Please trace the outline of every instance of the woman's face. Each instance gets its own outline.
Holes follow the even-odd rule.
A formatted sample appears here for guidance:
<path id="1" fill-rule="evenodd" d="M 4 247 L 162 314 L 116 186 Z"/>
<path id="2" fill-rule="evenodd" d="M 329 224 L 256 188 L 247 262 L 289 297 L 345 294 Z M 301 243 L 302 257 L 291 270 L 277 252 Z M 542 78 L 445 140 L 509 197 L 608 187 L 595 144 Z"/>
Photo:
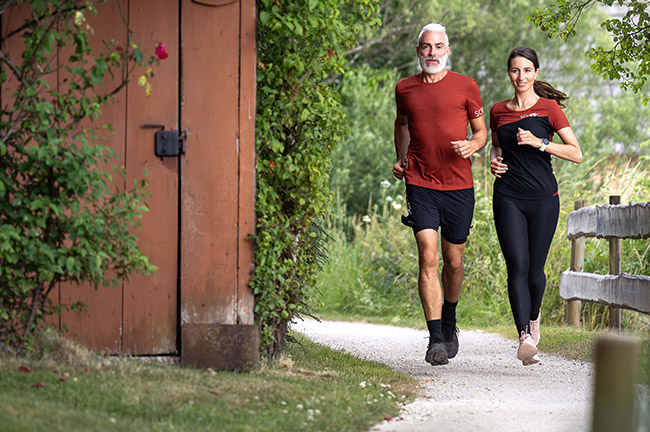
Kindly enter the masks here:
<path id="1" fill-rule="evenodd" d="M 531 90 L 538 73 L 538 70 L 536 70 L 533 62 L 523 57 L 515 57 L 511 60 L 508 72 L 511 83 L 516 92 L 523 92 Z"/>

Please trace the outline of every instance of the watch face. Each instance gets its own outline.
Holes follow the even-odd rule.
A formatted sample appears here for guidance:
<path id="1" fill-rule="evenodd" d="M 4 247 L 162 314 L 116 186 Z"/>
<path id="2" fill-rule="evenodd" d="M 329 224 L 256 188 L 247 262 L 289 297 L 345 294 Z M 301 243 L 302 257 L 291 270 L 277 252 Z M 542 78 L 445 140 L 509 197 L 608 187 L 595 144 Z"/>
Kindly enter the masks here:
<path id="1" fill-rule="evenodd" d="M 543 145 L 547 145 L 549 144 L 549 140 L 546 138 L 542 138 L 542 143 Z"/>

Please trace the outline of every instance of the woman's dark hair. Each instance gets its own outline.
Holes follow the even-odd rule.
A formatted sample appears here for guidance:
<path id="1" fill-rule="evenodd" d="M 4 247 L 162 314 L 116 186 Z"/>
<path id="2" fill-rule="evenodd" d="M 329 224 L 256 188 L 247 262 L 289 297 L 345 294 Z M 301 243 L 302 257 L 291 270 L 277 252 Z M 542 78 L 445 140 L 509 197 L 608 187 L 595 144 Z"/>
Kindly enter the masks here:
<path id="1" fill-rule="evenodd" d="M 536 94 L 544 98 L 556 100 L 558 104 L 561 108 L 565 108 L 567 104 L 563 103 L 570 97 L 565 93 L 556 89 L 550 84 L 541 80 L 535 80 L 533 88 Z M 539 68 L 539 61 L 536 53 L 533 49 L 526 46 L 519 46 L 512 50 L 508 58 L 508 71 L 510 68 L 512 59 L 516 57 L 522 57 L 532 62 L 537 71 Z"/>

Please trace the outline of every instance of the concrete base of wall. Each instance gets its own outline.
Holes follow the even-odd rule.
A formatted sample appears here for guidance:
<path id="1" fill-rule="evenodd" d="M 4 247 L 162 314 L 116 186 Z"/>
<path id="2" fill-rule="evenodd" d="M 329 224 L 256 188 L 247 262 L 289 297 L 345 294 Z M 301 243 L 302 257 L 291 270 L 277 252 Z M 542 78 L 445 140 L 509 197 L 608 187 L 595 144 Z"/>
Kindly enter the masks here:
<path id="1" fill-rule="evenodd" d="M 259 359 L 259 332 L 256 325 L 193 324 L 183 324 L 181 331 L 182 342 L 181 365 L 220 370 L 247 371 L 251 369 Z"/>

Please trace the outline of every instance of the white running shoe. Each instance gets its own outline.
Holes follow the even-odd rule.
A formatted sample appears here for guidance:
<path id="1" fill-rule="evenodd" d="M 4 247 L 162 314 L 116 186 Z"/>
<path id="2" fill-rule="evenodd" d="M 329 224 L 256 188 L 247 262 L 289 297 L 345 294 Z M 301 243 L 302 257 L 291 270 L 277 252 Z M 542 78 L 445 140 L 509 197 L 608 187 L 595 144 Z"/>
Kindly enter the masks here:
<path id="1" fill-rule="evenodd" d="M 517 359 L 521 360 L 524 366 L 532 365 L 538 362 L 540 358 L 536 357 L 538 351 L 530 334 L 522 331 L 520 336 L 519 347 L 517 351 Z"/>
<path id="2" fill-rule="evenodd" d="M 537 345 L 540 339 L 540 326 L 541 310 L 536 320 L 533 320 L 529 321 L 529 324 L 530 334 L 532 338 L 534 344 Z"/>

